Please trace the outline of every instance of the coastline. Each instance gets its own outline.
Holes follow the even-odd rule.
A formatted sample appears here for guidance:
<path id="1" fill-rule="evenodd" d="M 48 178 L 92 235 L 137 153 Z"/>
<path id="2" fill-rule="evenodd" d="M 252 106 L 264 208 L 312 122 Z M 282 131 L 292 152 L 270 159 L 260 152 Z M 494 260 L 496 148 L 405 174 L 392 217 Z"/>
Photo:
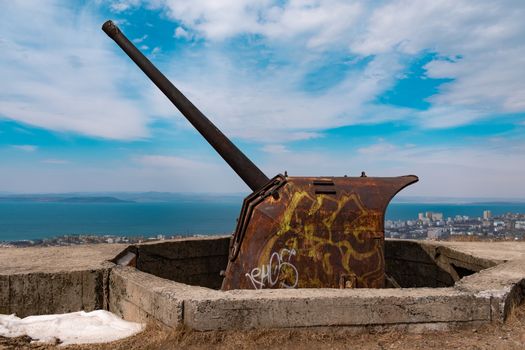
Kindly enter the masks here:
<path id="1" fill-rule="evenodd" d="M 149 242 L 157 242 L 161 241 L 181 238 L 194 237 L 217 236 L 224 235 L 224 233 L 216 233 L 212 234 L 200 234 L 178 235 L 159 235 L 146 237 L 144 236 L 126 236 L 104 235 L 91 235 L 87 234 L 77 235 L 65 235 L 42 239 L 6 241 L 0 241 L 0 248 L 15 248 L 38 247 L 49 247 L 72 246 L 88 244 L 135 244 Z"/>

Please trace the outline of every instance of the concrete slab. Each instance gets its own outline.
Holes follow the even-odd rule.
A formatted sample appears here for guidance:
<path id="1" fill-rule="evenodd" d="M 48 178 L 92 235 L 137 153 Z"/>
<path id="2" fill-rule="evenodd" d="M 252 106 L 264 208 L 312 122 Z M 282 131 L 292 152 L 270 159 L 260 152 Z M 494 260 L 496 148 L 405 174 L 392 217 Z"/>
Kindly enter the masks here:
<path id="1" fill-rule="evenodd" d="M 478 273 L 465 277 L 456 283 L 455 288 L 462 291 L 472 293 L 479 297 L 484 297 L 491 300 L 491 320 L 500 322 L 506 319 L 513 307 L 519 304 L 525 294 L 525 260 L 518 259 L 509 261 L 491 268 L 483 270 Z"/>
<path id="2" fill-rule="evenodd" d="M 490 321 L 490 303 L 480 298 L 448 288 L 436 289 L 423 288 L 419 289 L 346 290 L 326 289 L 238 291 L 218 292 L 214 295 L 186 300 L 184 306 L 184 323 L 191 328 L 199 330 L 308 327 L 321 326 L 368 326 L 394 324 L 410 324 L 438 322 L 458 323 L 485 321 Z"/>
<path id="3" fill-rule="evenodd" d="M 462 253 L 486 260 L 491 260 L 499 263 L 512 260 L 525 259 L 525 242 L 521 241 L 509 242 L 458 242 L 436 241 L 419 241 L 426 245 L 439 246 L 448 247 Z"/>
<path id="4" fill-rule="evenodd" d="M 106 287 L 109 269 L 114 265 L 107 261 L 124 249 L 126 245 L 82 245 L 84 246 L 27 248 L 0 248 L 0 313 L 8 314 L 15 313 L 20 317 L 31 315 L 60 313 L 84 310 L 88 311 L 105 308 Z"/>
<path id="5" fill-rule="evenodd" d="M 109 311 L 113 312 L 127 320 L 131 320 L 137 322 L 145 322 L 156 321 L 165 326 L 173 328 L 183 323 L 184 300 L 189 298 L 193 295 L 197 295 L 211 290 L 206 288 L 190 286 L 184 284 L 171 281 L 140 271 L 132 267 L 117 266 L 111 270 L 109 282 Z"/>
<path id="6" fill-rule="evenodd" d="M 50 273 L 66 271 L 77 271 L 92 270 L 105 267 L 108 260 L 110 260 L 127 247 L 127 245 L 121 244 L 95 244 L 91 245 L 84 245 L 61 247 L 40 247 L 18 248 L 0 248 L 0 275 L 7 275 L 42 272 L 45 273 Z"/>

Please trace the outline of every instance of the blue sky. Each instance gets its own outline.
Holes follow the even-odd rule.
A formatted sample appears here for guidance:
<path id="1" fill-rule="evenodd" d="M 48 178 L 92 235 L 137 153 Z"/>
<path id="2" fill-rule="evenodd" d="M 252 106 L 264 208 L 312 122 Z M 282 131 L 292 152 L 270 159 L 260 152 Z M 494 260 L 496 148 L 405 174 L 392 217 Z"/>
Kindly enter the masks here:
<path id="1" fill-rule="evenodd" d="M 216 0 L 178 1 L 171 0 L 75 1 L 1 1 L 0 18 L 0 192 L 141 191 L 206 192 L 248 192 L 247 188 L 99 27 L 107 18 L 116 21 L 124 33 L 213 121 L 270 177 L 285 170 L 291 175 L 358 175 L 364 170 L 371 176 L 419 175 L 421 182 L 403 191 L 404 195 L 424 196 L 525 198 L 525 3 L 521 1 L 357 1 L 220 1 Z"/>

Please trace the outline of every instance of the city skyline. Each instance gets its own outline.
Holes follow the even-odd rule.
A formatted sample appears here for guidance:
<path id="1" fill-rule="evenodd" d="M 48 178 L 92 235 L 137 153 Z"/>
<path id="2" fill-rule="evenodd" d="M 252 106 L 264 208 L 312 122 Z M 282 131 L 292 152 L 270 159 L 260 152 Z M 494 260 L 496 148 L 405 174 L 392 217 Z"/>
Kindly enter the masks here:
<path id="1" fill-rule="evenodd" d="M 525 50 L 525 4 L 514 1 L 489 2 L 445 1 L 426 2 L 392 1 L 375 3 L 338 1 L 229 3 L 125 0 L 121 1 L 27 1 L 3 3 L 0 15 L 0 77 L 0 164 L 0 192 L 29 193 L 133 191 L 204 192 L 244 192 L 248 189 L 99 27 L 107 19 L 114 19 L 125 33 L 170 79 L 270 177 L 286 170 L 292 175 L 358 176 L 364 170 L 370 176 L 418 175 L 421 182 L 404 190 L 402 196 L 525 198 L 525 74 L 522 69 Z"/>

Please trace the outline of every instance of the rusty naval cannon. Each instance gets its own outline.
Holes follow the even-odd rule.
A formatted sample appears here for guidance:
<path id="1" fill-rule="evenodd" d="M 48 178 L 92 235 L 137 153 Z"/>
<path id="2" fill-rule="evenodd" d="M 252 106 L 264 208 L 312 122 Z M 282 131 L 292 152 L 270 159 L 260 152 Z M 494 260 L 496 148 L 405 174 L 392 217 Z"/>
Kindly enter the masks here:
<path id="1" fill-rule="evenodd" d="M 385 283 L 384 238 L 384 219 L 386 207 L 395 194 L 407 186 L 418 181 L 417 176 L 383 177 L 368 177 L 363 173 L 357 177 L 295 177 L 279 174 L 270 179 L 251 161 L 144 56 L 126 37 L 112 21 L 107 21 L 102 28 L 124 51 L 167 97 L 253 191 L 244 200 L 235 231 L 231 239 L 228 264 L 224 274 L 222 290 L 276 288 L 383 288 Z"/>

